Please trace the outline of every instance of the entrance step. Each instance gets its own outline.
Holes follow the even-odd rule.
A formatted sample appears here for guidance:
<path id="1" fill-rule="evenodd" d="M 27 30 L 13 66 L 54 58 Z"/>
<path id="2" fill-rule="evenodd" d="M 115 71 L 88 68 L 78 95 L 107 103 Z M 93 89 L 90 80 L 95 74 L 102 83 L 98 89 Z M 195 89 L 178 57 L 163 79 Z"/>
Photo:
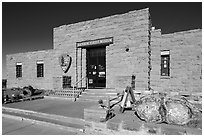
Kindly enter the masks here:
<path id="1" fill-rule="evenodd" d="M 102 89 L 85 89 L 84 93 L 85 92 L 94 93 L 99 93 L 97 92 L 104 93 L 116 93 L 119 91 L 113 88 L 104 88 Z"/>
<path id="2" fill-rule="evenodd" d="M 81 95 L 84 90 L 85 89 L 80 88 L 78 89 L 74 89 L 73 91 L 73 88 L 71 88 L 67 89 L 58 91 L 52 91 L 47 94 L 50 96 L 58 97 L 73 98 L 73 97 L 78 98 L 79 96 L 80 95 Z"/>
<path id="3" fill-rule="evenodd" d="M 115 89 L 87 89 L 79 96 L 79 100 L 90 101 L 97 101 L 102 100 L 106 102 L 109 99 L 107 98 L 111 99 L 117 97 L 118 91 Z M 120 100 L 120 99 L 121 98 L 117 99 L 111 102 L 116 102 Z"/>

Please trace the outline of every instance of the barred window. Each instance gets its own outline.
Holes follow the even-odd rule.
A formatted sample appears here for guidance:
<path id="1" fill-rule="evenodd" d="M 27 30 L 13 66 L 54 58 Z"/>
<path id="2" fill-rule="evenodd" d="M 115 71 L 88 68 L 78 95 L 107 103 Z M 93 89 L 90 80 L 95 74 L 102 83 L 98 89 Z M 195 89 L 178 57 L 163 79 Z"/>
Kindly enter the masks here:
<path id="1" fill-rule="evenodd" d="M 16 63 L 16 78 L 18 78 L 22 77 L 22 63 Z"/>
<path id="2" fill-rule="evenodd" d="M 162 51 L 161 54 L 161 76 L 170 76 L 170 59 L 169 50 L 167 51 Z"/>
<path id="3" fill-rule="evenodd" d="M 43 62 L 37 62 L 37 77 L 44 77 L 44 66 Z"/>
<path id="4" fill-rule="evenodd" d="M 70 88 L 71 86 L 71 76 L 63 76 L 63 83 L 62 87 L 63 85 L 63 89 Z"/>

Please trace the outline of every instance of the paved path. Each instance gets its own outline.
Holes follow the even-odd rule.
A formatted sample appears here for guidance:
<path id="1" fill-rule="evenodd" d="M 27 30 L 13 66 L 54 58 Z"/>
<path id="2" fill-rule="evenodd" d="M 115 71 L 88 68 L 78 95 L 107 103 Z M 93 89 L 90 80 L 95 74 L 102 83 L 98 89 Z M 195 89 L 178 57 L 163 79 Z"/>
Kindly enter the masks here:
<path id="1" fill-rule="evenodd" d="M 2 110 L 3 114 L 9 115 L 11 116 L 15 116 L 27 119 L 33 119 L 31 120 L 46 122 L 63 126 L 68 127 L 69 127 L 74 131 L 79 131 L 83 129 L 84 129 L 84 119 L 69 117 L 62 116 L 58 115 L 44 113 L 38 112 L 27 110 L 18 109 L 14 108 L 2 107 Z"/>
<path id="2" fill-rule="evenodd" d="M 3 114 L 2 117 L 2 134 L 5 135 L 73 135 L 77 134 L 77 133 L 70 131 L 65 128 L 61 128 L 61 127 L 49 124 L 45 124 L 43 123 L 30 120 L 26 120 L 26 119 L 23 120 L 19 117 L 15 117 Z"/>
<path id="3" fill-rule="evenodd" d="M 74 102 L 70 100 L 66 99 L 49 98 L 45 98 L 45 99 L 34 100 L 30 101 L 20 102 L 7 104 L 3 104 L 3 106 L 12 108 L 16 108 L 21 109 L 28 110 L 45 113 L 49 114 L 53 114 L 58 115 L 69 117 L 79 118 L 83 119 L 84 117 L 84 108 L 86 108 L 96 104 L 95 102 L 82 101 L 78 101 Z"/>
<path id="4" fill-rule="evenodd" d="M 95 105 L 95 103 L 93 102 L 89 102 L 79 101 L 73 102 L 72 100 L 56 98 L 46 98 L 44 99 L 35 100 L 29 101 L 12 103 L 8 104 L 3 104 L 2 111 L 4 115 L 9 115 L 14 117 L 15 116 L 28 119 L 32 119 L 36 121 L 46 122 L 50 124 L 53 124 L 68 128 L 70 132 L 70 130 L 74 132 L 78 132 L 82 129 L 84 129 L 84 119 L 83 121 L 84 115 L 84 108 L 90 107 L 91 105 Z M 3 127 L 5 133 L 8 128 L 4 123 Z M 40 132 L 40 133 L 44 134 L 44 131 Z M 31 125 L 31 127 L 36 127 L 33 125 Z M 14 134 L 17 132 L 11 132 Z"/>
<path id="5" fill-rule="evenodd" d="M 21 134 L 44 134 L 42 135 L 48 134 L 52 135 L 53 134 L 74 134 L 81 130 L 83 126 L 80 121 L 83 121 L 84 113 L 84 108 L 90 107 L 96 104 L 96 102 L 84 102 L 80 101 L 74 102 L 69 100 L 53 99 L 47 98 L 45 99 L 15 103 L 9 104 L 3 104 L 3 115 L 7 114 L 19 117 L 29 118 L 38 121 L 42 121 L 35 123 L 26 121 L 19 119 L 17 123 L 16 120 L 3 119 L 3 134 L 16 134 L 14 135 Z M 114 129 L 115 127 L 119 126 L 122 120 L 124 125 L 123 128 L 125 129 L 132 130 L 140 128 L 139 124 L 142 124 L 142 122 L 138 120 L 132 111 L 126 111 L 122 114 L 118 113 L 119 108 L 115 109 L 116 116 L 112 118 L 109 122 L 110 129 Z M 177 134 L 177 130 L 178 126 L 174 126 L 162 124 L 163 125 L 157 125 L 165 129 L 168 133 L 166 134 Z M 182 129 L 182 134 L 185 134 L 184 129 L 189 134 L 202 134 L 201 130 L 192 130 L 188 128 Z M 57 124 L 59 128 L 60 126 L 69 127 L 67 131 L 68 133 L 58 130 L 57 126 Z M 109 132 L 103 130 L 103 134 L 112 134 L 113 131 Z M 45 127 L 45 126 L 50 124 L 55 124 L 53 131 L 51 126 Z M 4 107 L 8 107 L 11 111 L 5 111 L 4 112 Z M 141 134 L 147 133 L 142 130 Z M 84 132 L 87 134 L 93 134 L 92 133 Z M 126 130 L 123 134 L 127 134 Z M 118 131 L 115 134 L 120 134 Z M 140 134 L 134 132 L 133 134 Z M 43 124 L 42 122 L 48 122 Z M 152 124 L 148 124 L 149 127 Z M 56 128 L 58 131 L 55 132 Z M 15 112 L 11 110 L 16 110 Z M 99 134 L 98 132 L 94 134 Z M 41 123 L 41 125 L 38 124 Z M 19 109 L 24 109 L 22 110 Z"/>

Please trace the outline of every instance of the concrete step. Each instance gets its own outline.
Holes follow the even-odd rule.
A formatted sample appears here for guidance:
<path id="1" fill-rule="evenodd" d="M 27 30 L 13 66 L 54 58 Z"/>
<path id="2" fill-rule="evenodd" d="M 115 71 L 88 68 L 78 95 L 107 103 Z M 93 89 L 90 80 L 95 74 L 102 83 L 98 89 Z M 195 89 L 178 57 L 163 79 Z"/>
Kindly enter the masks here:
<path id="1" fill-rule="evenodd" d="M 73 90 L 71 89 L 69 90 L 64 90 L 60 91 L 50 92 L 49 96 L 54 97 L 71 98 L 73 98 L 73 96 L 76 98 L 79 98 L 80 100 L 87 101 L 98 101 L 100 99 L 104 100 L 104 101 L 108 99 L 108 95 L 110 99 L 116 97 L 118 92 L 117 91 L 116 89 L 91 89 L 79 90 L 75 90 L 75 91 L 74 95 L 73 94 Z"/>
<path id="2" fill-rule="evenodd" d="M 75 91 L 71 90 L 69 91 L 57 91 L 54 93 L 69 93 L 69 94 L 74 92 L 75 93 L 82 93 L 82 90 L 73 90 Z"/>
<path id="3" fill-rule="evenodd" d="M 81 96 L 80 95 L 79 100 L 88 101 L 94 101 L 99 102 L 97 101 L 102 100 L 104 101 L 102 102 L 107 102 L 108 98 L 107 96 Z M 121 98 L 117 98 L 119 99 L 116 99 L 112 101 L 111 102 L 111 103 L 115 103 L 119 101 L 120 101 Z M 110 96 L 109 99 L 115 98 L 117 96 Z M 108 103 L 104 103 L 106 104 Z"/>
<path id="4" fill-rule="evenodd" d="M 83 98 L 79 98 L 76 100 L 83 101 L 91 101 L 96 103 L 97 105 L 99 100 L 99 99 Z M 110 105 L 114 104 L 119 102 L 120 104 L 119 100 L 120 99 L 112 101 L 111 101 Z M 108 102 L 108 101 L 104 99 L 103 102 L 103 104 L 107 106 Z"/>
<path id="5" fill-rule="evenodd" d="M 73 95 L 76 99 L 77 98 L 80 96 L 77 94 L 72 95 L 74 94 L 68 94 L 58 93 L 56 94 L 51 94 L 48 96 L 60 97 L 69 98 L 73 98 Z"/>
<path id="6" fill-rule="evenodd" d="M 115 89 L 85 89 L 85 90 L 79 97 L 80 100 L 89 101 L 99 101 L 101 98 L 103 101 L 107 101 L 109 96 L 109 100 L 110 99 L 117 97 L 117 95 L 118 91 Z M 116 99 L 115 102 L 117 101 Z M 120 100 L 119 98 L 118 100 Z"/>
<path id="7" fill-rule="evenodd" d="M 112 92 L 108 93 L 99 93 L 101 92 L 96 93 L 90 92 L 92 93 L 88 92 L 84 92 L 80 95 L 85 96 L 117 96 L 117 93 L 110 93 Z"/>
<path id="8" fill-rule="evenodd" d="M 115 96 L 109 96 L 104 95 L 98 96 L 86 96 L 88 95 L 85 96 L 81 95 L 83 96 L 79 96 L 79 98 L 88 98 L 92 99 L 90 98 L 96 99 L 94 98 L 99 99 L 104 99 L 104 100 L 108 99 L 108 96 L 111 100 L 111 98 L 117 97 Z"/>
<path id="9" fill-rule="evenodd" d="M 85 89 L 84 93 L 85 92 L 92 93 L 116 93 L 120 92 L 115 89 L 110 89 L 106 88 L 108 89 Z"/>
<path id="10" fill-rule="evenodd" d="M 80 97 L 78 96 L 81 95 L 84 90 L 85 89 L 75 89 L 74 92 L 72 88 L 69 89 L 57 91 L 53 91 L 49 93 L 49 96 L 62 97 L 71 98 L 75 97 L 76 98 Z"/>

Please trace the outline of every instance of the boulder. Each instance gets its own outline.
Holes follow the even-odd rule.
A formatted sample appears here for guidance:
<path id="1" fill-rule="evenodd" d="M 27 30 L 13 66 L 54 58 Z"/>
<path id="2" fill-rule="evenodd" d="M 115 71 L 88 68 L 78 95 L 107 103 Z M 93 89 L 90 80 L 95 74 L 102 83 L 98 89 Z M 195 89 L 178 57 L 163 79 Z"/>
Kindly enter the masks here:
<path id="1" fill-rule="evenodd" d="M 198 116 L 203 112 L 194 105 L 184 98 L 182 97 L 178 97 L 168 96 L 165 94 L 152 94 L 150 95 L 144 96 L 139 99 L 135 104 L 135 110 L 136 114 L 141 120 L 152 123 L 159 123 L 164 122 L 169 124 L 182 125 L 188 125 L 188 123 L 199 119 Z"/>

